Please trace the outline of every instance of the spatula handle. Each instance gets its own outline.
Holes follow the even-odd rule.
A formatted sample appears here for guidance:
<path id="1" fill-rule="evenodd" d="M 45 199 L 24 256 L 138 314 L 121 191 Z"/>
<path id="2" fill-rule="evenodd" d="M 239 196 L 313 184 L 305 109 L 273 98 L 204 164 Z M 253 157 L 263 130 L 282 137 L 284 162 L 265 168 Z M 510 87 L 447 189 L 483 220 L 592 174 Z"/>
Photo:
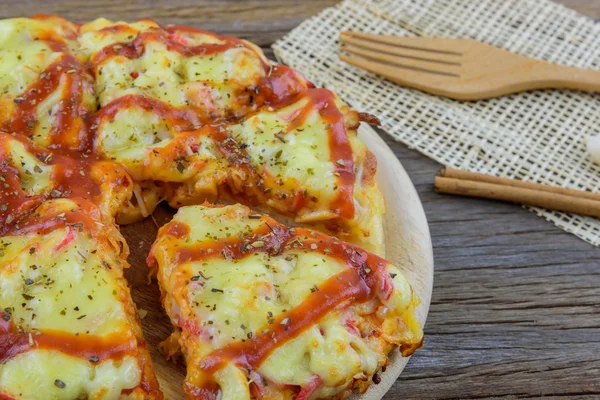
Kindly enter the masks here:
<path id="1" fill-rule="evenodd" d="M 539 70 L 540 75 L 536 78 L 545 84 L 540 88 L 560 88 L 599 92 L 600 93 L 600 70 L 583 69 L 545 62 L 541 62 Z"/>

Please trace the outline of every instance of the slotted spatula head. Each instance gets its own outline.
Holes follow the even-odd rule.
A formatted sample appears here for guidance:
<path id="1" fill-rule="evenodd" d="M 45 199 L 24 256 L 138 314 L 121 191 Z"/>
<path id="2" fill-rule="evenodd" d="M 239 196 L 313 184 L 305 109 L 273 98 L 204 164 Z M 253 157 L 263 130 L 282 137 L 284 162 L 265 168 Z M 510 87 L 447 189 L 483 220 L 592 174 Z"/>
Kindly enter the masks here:
<path id="1" fill-rule="evenodd" d="M 600 91 L 600 71 L 586 70 L 554 64 L 523 56 L 483 43 L 468 39 L 387 36 L 353 32 L 342 32 L 340 39 L 342 45 L 340 59 L 359 68 L 378 74 L 402 85 L 412 87 L 430 93 L 461 100 L 479 100 L 533 89 L 556 88 L 565 88 Z"/>

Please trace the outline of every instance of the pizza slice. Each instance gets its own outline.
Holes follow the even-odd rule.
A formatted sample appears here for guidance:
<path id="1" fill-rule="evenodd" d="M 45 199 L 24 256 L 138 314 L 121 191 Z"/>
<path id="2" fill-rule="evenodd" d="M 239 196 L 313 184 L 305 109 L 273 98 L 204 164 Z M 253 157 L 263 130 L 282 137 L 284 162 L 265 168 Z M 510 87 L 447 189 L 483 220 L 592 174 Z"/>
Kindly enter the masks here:
<path id="1" fill-rule="evenodd" d="M 24 135 L 42 147 L 83 152 L 91 148 L 91 137 L 89 133 L 87 119 L 97 109 L 92 77 L 84 66 L 86 58 L 80 49 L 78 38 L 79 26 L 56 16 L 38 16 L 31 18 L 16 18 L 0 20 L 0 60 L 0 86 L 2 90 L 0 97 L 0 130 Z"/>
<path id="2" fill-rule="evenodd" d="M 143 20 L 129 24 L 99 19 L 81 26 L 79 41 L 89 60 L 95 80 L 96 93 L 101 107 L 123 105 L 131 102 L 131 98 L 152 98 L 171 107 L 189 109 L 196 115 L 188 122 L 193 123 L 239 118 L 256 108 L 259 104 L 253 100 L 253 90 L 268 76 L 270 65 L 260 48 L 244 40 L 217 34 L 190 27 L 176 26 L 163 27 L 151 20 Z"/>
<path id="3" fill-rule="evenodd" d="M 173 207 L 219 200 L 243 203 L 290 218 L 297 223 L 317 227 L 379 254 L 383 254 L 383 216 L 385 209 L 383 199 L 375 181 L 376 159 L 357 136 L 360 115 L 346 106 L 331 92 L 325 89 L 307 89 L 277 105 L 264 107 L 241 122 L 234 124 L 212 124 L 196 129 L 189 125 L 190 119 L 171 109 L 165 109 L 149 100 L 139 101 L 116 109 L 104 108 L 97 115 L 96 147 L 100 154 L 124 165 L 136 181 L 145 182 L 151 181 L 162 190 L 161 194 Z"/>
<path id="4" fill-rule="evenodd" d="M 0 237 L 0 376 L 0 398 L 5 399 L 162 399 L 142 333 L 136 309 L 132 302 L 127 284 L 123 276 L 128 250 L 126 243 L 114 225 L 106 222 L 98 208 L 86 200 L 56 199 L 46 201 L 17 224 L 12 224 Z"/>
<path id="5" fill-rule="evenodd" d="M 403 356 L 411 355 L 421 345 L 423 333 L 414 313 L 419 300 L 398 268 L 387 261 L 358 247 L 309 229 L 290 228 L 240 205 L 224 206 L 182 206 L 171 222 L 162 227 L 148 257 L 148 263 L 157 273 L 165 308 L 175 328 L 173 335 L 163 343 L 164 350 L 172 356 L 181 349 L 188 365 L 184 389 L 189 399 L 275 399 L 344 398 L 354 390 L 365 391 L 377 371 L 388 362 L 388 352 L 397 347 Z"/>
<path id="6" fill-rule="evenodd" d="M 101 209 L 104 220 L 110 223 L 126 207 L 132 194 L 132 181 L 124 168 L 114 162 L 100 160 L 96 155 L 84 155 L 70 154 L 56 150 L 44 149 L 22 135 L 0 132 L 0 233 L 32 211 L 46 200 L 60 198 L 81 198 L 95 203 Z"/>

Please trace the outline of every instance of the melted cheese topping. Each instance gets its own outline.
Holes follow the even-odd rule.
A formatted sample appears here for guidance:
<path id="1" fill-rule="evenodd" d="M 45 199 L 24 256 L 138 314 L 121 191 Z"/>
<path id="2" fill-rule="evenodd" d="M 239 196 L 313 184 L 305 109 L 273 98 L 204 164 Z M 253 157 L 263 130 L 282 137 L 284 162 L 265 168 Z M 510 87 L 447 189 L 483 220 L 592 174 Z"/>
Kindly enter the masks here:
<path id="1" fill-rule="evenodd" d="M 100 212 L 89 203 L 78 204 L 67 199 L 47 201 L 28 218 L 22 221 L 19 229 L 0 237 L 0 304 L 2 319 L 0 326 L 0 394 L 14 399 L 72 399 L 81 397 L 99 399 L 132 398 L 161 398 L 157 391 L 157 383 L 151 372 L 149 356 L 142 339 L 139 324 L 122 271 L 127 265 L 125 259 L 127 254 L 123 239 L 112 224 L 106 225 L 99 220 Z"/>
<path id="2" fill-rule="evenodd" d="M 185 355 L 188 367 L 185 389 L 191 399 L 206 399 L 221 396 L 228 399 L 273 398 L 323 398 L 340 395 L 368 380 L 387 360 L 386 355 L 393 345 L 400 346 L 404 355 L 410 355 L 422 342 L 422 330 L 414 316 L 414 308 L 418 301 L 407 281 L 395 266 L 372 254 L 322 234 L 302 228 L 290 229 L 243 206 L 236 205 L 221 207 L 194 206 L 181 208 L 172 221 L 161 229 L 149 257 L 149 264 L 158 267 L 158 277 L 164 297 L 164 305 L 176 329 L 175 336 Z"/>

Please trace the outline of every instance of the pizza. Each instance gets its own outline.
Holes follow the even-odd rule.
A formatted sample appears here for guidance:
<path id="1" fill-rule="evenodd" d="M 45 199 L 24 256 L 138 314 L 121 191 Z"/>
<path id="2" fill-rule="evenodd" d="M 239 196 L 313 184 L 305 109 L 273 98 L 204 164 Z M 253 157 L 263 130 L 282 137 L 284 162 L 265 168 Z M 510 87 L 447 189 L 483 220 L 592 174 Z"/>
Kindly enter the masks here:
<path id="1" fill-rule="evenodd" d="M 375 179 L 377 160 L 356 134 L 361 122 L 378 123 L 375 117 L 350 109 L 333 91 L 317 87 L 289 67 L 270 62 L 253 43 L 189 27 L 161 25 L 149 18 L 130 23 L 100 19 L 80 25 L 52 15 L 0 20 L 0 275 L 0 309 L 4 309 L 0 345 L 0 398 L 110 399 L 117 398 L 157 399 L 161 396 L 123 272 L 128 251 L 115 223 L 129 224 L 151 215 L 161 201 L 181 210 L 173 222 L 162 228 L 149 260 L 155 264 L 165 303 L 176 330 L 163 348 L 170 353 L 180 347 L 188 362 L 186 390 L 190 398 L 213 398 L 216 381 L 226 398 L 291 398 L 342 398 L 355 389 L 364 391 L 395 345 L 407 356 L 421 344 L 422 332 L 412 313 L 418 301 L 405 278 L 380 256 L 385 254 L 383 229 L 384 201 Z M 279 341 L 249 370 L 222 352 L 242 352 L 251 342 L 267 338 L 257 330 L 266 321 L 252 310 L 231 317 L 230 322 L 249 327 L 244 339 L 238 327 L 223 327 L 218 335 L 202 325 L 213 319 L 181 293 L 194 297 L 217 295 L 201 290 L 203 279 L 178 280 L 193 269 L 208 274 L 195 260 L 167 256 L 184 248 L 206 245 L 225 250 L 235 241 L 270 235 L 276 239 L 258 247 L 207 257 L 208 269 L 239 271 L 250 280 L 225 282 L 228 290 L 252 293 L 282 285 L 290 289 L 286 301 L 273 297 L 273 321 L 296 320 L 303 311 L 309 319 Z M 302 358 L 290 359 L 279 350 L 297 344 L 306 351 L 317 322 L 336 334 L 330 338 L 344 343 L 338 355 L 326 340 L 314 349 L 323 358 L 340 356 L 327 372 L 324 365 L 308 368 Z M 343 284 L 360 283 L 361 292 L 341 291 L 337 300 L 315 317 L 300 305 L 329 292 L 312 288 L 328 283 L 335 274 Z M 264 269 L 269 259 L 278 260 L 279 278 L 251 279 L 251 271 Z M 216 367 L 205 371 L 195 363 L 211 351 L 218 355 Z M 303 373 L 296 378 L 275 369 L 284 362 L 296 363 Z M 56 363 L 65 361 L 68 371 L 57 377 Z M 184 218 L 213 221 L 204 228 Z M 305 260 L 294 269 L 289 257 Z M 256 304 L 256 313 L 265 311 L 266 304 Z M 354 360 L 351 365 L 341 361 L 345 356 Z M 39 382 L 39 389 L 24 382 Z"/>
<path id="2" fill-rule="evenodd" d="M 84 200 L 54 199 L 43 203 L 19 223 L 6 230 L 0 238 L 0 303 L 2 307 L 0 325 L 0 399 L 162 399 L 135 307 L 132 302 L 122 269 L 128 267 L 126 260 L 128 252 L 126 243 L 114 225 L 105 223 L 101 212 L 95 204 Z"/>
<path id="3" fill-rule="evenodd" d="M 387 361 L 387 353 L 396 345 L 404 355 L 410 355 L 422 342 L 422 330 L 413 313 L 418 301 L 406 279 L 396 267 L 379 257 L 355 246 L 310 229 L 287 227 L 242 205 L 212 206 L 182 207 L 171 222 L 162 227 L 150 252 L 148 264 L 157 269 L 164 307 L 175 327 L 174 335 L 164 345 L 172 355 L 180 346 L 188 366 L 185 391 L 191 399 L 281 399 L 342 398 L 354 389 L 365 390 L 374 375 Z"/>

